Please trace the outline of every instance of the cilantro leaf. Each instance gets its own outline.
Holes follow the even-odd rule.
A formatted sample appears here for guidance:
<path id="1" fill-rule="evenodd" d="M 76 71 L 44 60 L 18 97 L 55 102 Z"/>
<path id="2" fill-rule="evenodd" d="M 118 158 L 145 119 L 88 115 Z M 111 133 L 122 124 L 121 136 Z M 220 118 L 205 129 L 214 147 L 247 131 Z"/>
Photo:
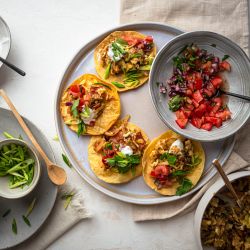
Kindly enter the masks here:
<path id="1" fill-rule="evenodd" d="M 86 133 L 86 126 L 82 120 L 78 125 L 78 129 L 77 133 L 78 137 L 83 134 Z"/>
<path id="2" fill-rule="evenodd" d="M 170 166 L 174 166 L 176 162 L 177 158 L 175 155 L 167 153 L 166 151 L 165 153 L 163 153 L 160 157 L 161 160 L 167 159 L 168 162 Z"/>
<path id="3" fill-rule="evenodd" d="M 168 103 L 169 107 L 170 110 L 174 112 L 176 111 L 181 107 L 183 99 L 181 96 L 177 95 L 173 97 L 172 97 Z"/>
<path id="4" fill-rule="evenodd" d="M 222 61 L 226 60 L 231 56 L 227 55 L 224 55 L 222 59 Z"/>
<path id="5" fill-rule="evenodd" d="M 186 193 L 191 189 L 193 185 L 191 181 L 189 179 L 185 178 L 183 178 L 181 182 L 181 185 L 177 188 L 176 195 L 180 196 Z"/>
<path id="6" fill-rule="evenodd" d="M 72 113 L 74 118 L 77 117 L 78 113 L 77 106 L 78 108 L 79 102 L 80 99 L 78 97 L 78 99 L 74 101 L 72 106 L 71 109 Z"/>
<path id="7" fill-rule="evenodd" d="M 171 172 L 171 176 L 173 176 L 173 177 L 186 175 L 190 173 L 190 171 L 178 170 L 176 171 L 172 173 Z"/>

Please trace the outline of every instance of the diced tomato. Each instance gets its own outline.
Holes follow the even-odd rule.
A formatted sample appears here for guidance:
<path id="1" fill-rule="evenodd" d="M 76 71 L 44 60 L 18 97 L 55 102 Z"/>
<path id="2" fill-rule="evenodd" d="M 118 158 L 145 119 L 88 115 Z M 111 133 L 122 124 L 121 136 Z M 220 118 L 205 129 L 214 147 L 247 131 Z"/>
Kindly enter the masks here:
<path id="1" fill-rule="evenodd" d="M 122 39 L 123 39 L 131 46 L 133 46 L 139 43 L 141 39 L 136 38 L 131 36 L 123 36 Z"/>
<path id="2" fill-rule="evenodd" d="M 196 71 L 195 78 L 195 88 L 196 90 L 200 90 L 202 87 L 203 81 L 201 77 L 201 74 L 197 72 Z"/>
<path id="3" fill-rule="evenodd" d="M 150 174 L 152 177 L 156 177 L 155 171 L 153 169 Z"/>
<path id="4" fill-rule="evenodd" d="M 204 104 L 200 104 L 200 106 L 194 110 L 194 112 L 195 116 L 201 118 L 204 114 L 206 111 L 206 105 Z"/>
<path id="5" fill-rule="evenodd" d="M 203 95 L 204 93 L 207 97 L 211 97 L 213 94 L 211 91 L 205 88 L 203 90 Z"/>
<path id="6" fill-rule="evenodd" d="M 198 90 L 197 90 L 193 93 L 193 97 L 196 102 L 200 103 L 203 99 L 201 92 Z"/>
<path id="7" fill-rule="evenodd" d="M 220 69 L 225 70 L 230 72 L 231 71 L 231 67 L 230 63 L 229 63 L 226 61 L 222 61 L 220 64 Z"/>
<path id="8" fill-rule="evenodd" d="M 216 90 L 213 84 L 212 83 L 208 83 L 207 87 L 207 91 L 208 89 L 211 93 L 212 91 L 212 94 L 215 94 Z"/>
<path id="9" fill-rule="evenodd" d="M 76 93 L 80 92 L 80 86 L 78 85 L 72 85 L 71 87 L 70 85 L 70 90 L 71 92 Z"/>
<path id="10" fill-rule="evenodd" d="M 184 129 L 186 127 L 188 120 L 189 119 L 177 119 L 176 122 L 180 128 Z"/>
<path id="11" fill-rule="evenodd" d="M 157 165 L 154 170 L 156 176 L 161 175 L 168 176 L 169 174 L 169 167 L 166 165 Z"/>
<path id="12" fill-rule="evenodd" d="M 175 112 L 177 119 L 186 119 L 187 118 L 184 113 L 183 110 L 179 110 Z"/>
<path id="13" fill-rule="evenodd" d="M 205 117 L 205 122 L 211 123 L 217 127 L 220 127 L 222 124 L 222 119 L 217 117 Z"/>
<path id="14" fill-rule="evenodd" d="M 201 128 L 202 123 L 202 119 L 198 118 L 192 118 L 191 120 L 191 124 L 196 127 L 199 128 Z"/>
<path id="15" fill-rule="evenodd" d="M 220 86 L 223 82 L 222 78 L 220 76 L 216 76 L 214 77 L 210 80 L 213 85 L 215 88 L 219 88 Z"/>
<path id="16" fill-rule="evenodd" d="M 195 108 L 194 107 L 192 104 L 186 103 L 185 106 L 186 109 L 191 111 Z M 192 102 L 191 101 L 191 103 L 192 103 Z"/>
<path id="17" fill-rule="evenodd" d="M 188 81 L 187 86 L 187 88 L 191 90 L 192 91 L 194 91 L 194 84 L 193 83 Z"/>
<path id="18" fill-rule="evenodd" d="M 192 99 L 188 97 L 185 98 L 186 103 L 191 104 L 192 104 Z"/>
<path id="19" fill-rule="evenodd" d="M 196 100 L 192 99 L 193 106 L 196 108 L 199 107 L 199 104 Z"/>
<path id="20" fill-rule="evenodd" d="M 215 114 L 215 117 L 221 118 L 223 122 L 224 121 L 227 120 L 231 118 L 231 112 L 230 111 L 226 109 L 227 110 L 220 111 Z"/>
<path id="21" fill-rule="evenodd" d="M 215 104 L 212 109 L 211 112 L 213 112 L 215 114 L 221 107 L 222 103 L 222 99 L 219 97 L 214 98 L 212 100 L 214 104 L 215 102 Z"/>
<path id="22" fill-rule="evenodd" d="M 205 130 L 210 131 L 212 129 L 213 125 L 212 123 L 206 123 L 202 124 L 201 128 Z"/>
<path id="23" fill-rule="evenodd" d="M 210 73 L 211 65 L 212 67 L 212 62 L 210 61 L 208 61 L 202 65 L 202 68 L 205 72 Z"/>
<path id="24" fill-rule="evenodd" d="M 187 89 L 186 92 L 187 97 L 188 96 L 192 96 L 193 93 L 191 89 Z"/>
<path id="25" fill-rule="evenodd" d="M 184 109 L 181 111 L 183 111 L 185 118 L 189 118 L 192 113 L 192 111 L 190 110 Z"/>
<path id="26" fill-rule="evenodd" d="M 153 37 L 151 36 L 146 36 L 144 39 L 146 42 L 151 43 L 153 42 Z"/>

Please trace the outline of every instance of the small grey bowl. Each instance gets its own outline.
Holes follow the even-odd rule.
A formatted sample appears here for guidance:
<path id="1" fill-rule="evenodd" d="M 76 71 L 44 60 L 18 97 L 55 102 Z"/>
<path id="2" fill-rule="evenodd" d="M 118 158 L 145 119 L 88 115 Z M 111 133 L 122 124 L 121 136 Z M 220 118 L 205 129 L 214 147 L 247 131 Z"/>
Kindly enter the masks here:
<path id="1" fill-rule="evenodd" d="M 182 34 L 174 38 L 159 51 L 154 61 L 150 72 L 149 85 L 153 104 L 159 116 L 165 124 L 176 132 L 188 138 L 201 141 L 214 141 L 223 139 L 232 135 L 238 131 L 246 122 L 250 115 L 250 104 L 237 98 L 231 97 L 228 98 L 228 106 L 232 114 L 232 118 L 223 123 L 223 125 L 219 128 L 214 128 L 210 131 L 199 129 L 189 123 L 185 129 L 181 129 L 175 122 L 175 113 L 169 110 L 168 105 L 169 98 L 168 94 L 161 94 L 159 90 L 159 82 L 166 84 L 166 80 L 171 77 L 173 70 L 173 65 L 172 60 L 180 51 L 185 45 L 193 43 L 198 45 L 200 48 L 205 49 L 210 53 L 212 53 L 221 58 L 225 55 L 231 56 L 227 60 L 231 65 L 231 72 L 223 72 L 223 77 L 226 79 L 228 90 L 232 92 L 250 96 L 250 63 L 249 59 L 243 50 L 236 44 L 227 38 L 216 33 L 205 31 L 197 31 Z M 217 47 L 210 46 L 215 44 Z"/>
<path id="2" fill-rule="evenodd" d="M 30 185 L 28 187 L 27 185 L 22 188 L 18 188 L 10 189 L 9 186 L 9 178 L 7 177 L 0 177 L 0 197 L 11 199 L 15 199 L 23 197 L 29 194 L 36 186 L 39 180 L 41 172 L 39 159 L 36 153 L 32 147 L 22 140 L 16 139 L 7 139 L 0 142 L 0 147 L 1 149 L 4 145 L 8 145 L 12 143 L 18 145 L 24 146 L 27 147 L 30 157 L 35 160 L 34 170 L 34 174 L 33 179 Z"/>

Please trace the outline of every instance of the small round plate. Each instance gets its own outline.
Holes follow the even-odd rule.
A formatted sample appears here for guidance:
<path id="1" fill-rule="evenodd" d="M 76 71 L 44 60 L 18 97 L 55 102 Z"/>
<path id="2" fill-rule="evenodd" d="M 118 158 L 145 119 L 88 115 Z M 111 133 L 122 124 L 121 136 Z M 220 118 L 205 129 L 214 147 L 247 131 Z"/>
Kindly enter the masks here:
<path id="1" fill-rule="evenodd" d="M 96 74 L 95 69 L 93 55 L 95 47 L 109 34 L 116 30 L 132 30 L 153 36 L 157 47 L 159 49 L 176 36 L 182 33 L 181 31 L 163 24 L 157 23 L 136 23 L 117 27 L 102 34 L 86 44 L 74 57 L 69 64 L 64 73 L 59 85 L 55 102 L 55 116 L 57 131 L 61 144 L 71 162 L 80 175 L 91 185 L 100 191 L 114 198 L 127 202 L 146 205 L 163 203 L 181 199 L 195 192 L 211 179 L 215 175 L 216 171 L 211 165 L 212 160 L 218 157 L 223 165 L 231 153 L 234 143 L 234 136 L 216 143 L 202 143 L 206 154 L 206 162 L 204 172 L 198 184 L 189 192 L 181 196 L 162 196 L 151 189 L 146 185 L 142 177 L 137 178 L 131 182 L 119 185 L 114 185 L 106 183 L 97 178 L 91 169 L 88 160 L 88 147 L 90 136 L 81 136 L 79 139 L 76 133 L 75 133 L 66 126 L 61 118 L 60 109 L 60 101 L 64 91 L 74 79 L 85 73 L 91 73 Z M 120 94 L 122 110 L 121 118 L 130 113 L 131 117 L 131 121 L 139 126 L 146 132 L 150 139 L 157 137 L 168 129 L 165 125 L 158 117 L 153 107 L 147 84 L 143 84 L 140 88 Z"/>
<path id="2" fill-rule="evenodd" d="M 4 20 L 0 16 L 0 57 L 6 59 L 9 53 L 11 46 L 11 34 L 8 26 Z M 1 67 L 3 63 L 1 61 L 0 63 L 0 67 Z"/>
<path id="3" fill-rule="evenodd" d="M 0 232 L 0 250 L 16 246 L 32 236 L 42 225 L 50 214 L 55 202 L 57 194 L 57 188 L 49 179 L 47 174 L 45 162 L 40 159 L 41 169 L 41 176 L 39 182 L 34 190 L 28 195 L 22 198 L 10 200 L 4 198 L 0 198 L 0 217 L 1 221 Z M 17 137 L 21 134 L 22 139 L 30 144 L 31 143 L 17 122 L 11 111 L 1 108 L 0 109 L 0 140 L 4 140 L 3 132 L 7 132 Z M 36 126 L 28 120 L 24 119 L 26 123 L 36 137 L 38 142 L 52 161 L 55 161 L 52 149 L 46 138 Z M 26 213 L 28 207 L 34 198 L 36 198 L 36 204 L 29 218 L 32 227 L 27 226 L 21 217 Z M 15 217 L 17 225 L 17 236 L 12 231 L 12 222 Z M 11 208 L 11 212 L 6 217 L 2 217 L 5 212 Z"/>
<path id="4" fill-rule="evenodd" d="M 181 50 L 185 45 L 193 43 L 213 54 L 222 58 L 225 54 L 230 56 L 227 60 L 231 65 L 231 72 L 223 72 L 223 76 L 226 80 L 230 92 L 250 96 L 250 86 L 249 82 L 250 76 L 250 62 L 247 56 L 239 46 L 227 38 L 216 33 L 204 31 L 198 31 L 196 32 L 191 32 L 179 35 L 173 39 L 162 48 L 157 55 L 152 66 L 149 82 L 150 86 L 150 91 L 155 109 L 162 121 L 176 132 L 184 136 L 195 140 L 211 142 L 214 141 L 224 139 L 234 134 L 243 126 L 250 116 L 250 104 L 240 99 L 232 97 L 228 97 L 228 106 L 232 114 L 232 119 L 225 122 L 223 124 L 220 128 L 214 128 L 210 131 L 199 129 L 190 124 L 189 123 L 185 129 L 181 129 L 175 122 L 175 113 L 169 110 L 168 105 L 169 98 L 168 94 L 161 94 L 159 90 L 159 82 L 165 83 L 171 77 L 173 70 L 173 59 Z"/>

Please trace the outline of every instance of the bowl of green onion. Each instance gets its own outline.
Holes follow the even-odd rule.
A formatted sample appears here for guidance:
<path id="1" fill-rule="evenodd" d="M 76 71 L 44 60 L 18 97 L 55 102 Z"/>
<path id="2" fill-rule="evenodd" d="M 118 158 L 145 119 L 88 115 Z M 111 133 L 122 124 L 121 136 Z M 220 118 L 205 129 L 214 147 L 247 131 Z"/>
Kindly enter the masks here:
<path id="1" fill-rule="evenodd" d="M 25 196 L 31 192 L 35 187 L 39 181 L 41 169 L 38 157 L 34 150 L 24 141 L 19 139 L 8 139 L 6 140 L 0 141 L 0 196 L 5 198 L 12 199 L 20 198 Z"/>

